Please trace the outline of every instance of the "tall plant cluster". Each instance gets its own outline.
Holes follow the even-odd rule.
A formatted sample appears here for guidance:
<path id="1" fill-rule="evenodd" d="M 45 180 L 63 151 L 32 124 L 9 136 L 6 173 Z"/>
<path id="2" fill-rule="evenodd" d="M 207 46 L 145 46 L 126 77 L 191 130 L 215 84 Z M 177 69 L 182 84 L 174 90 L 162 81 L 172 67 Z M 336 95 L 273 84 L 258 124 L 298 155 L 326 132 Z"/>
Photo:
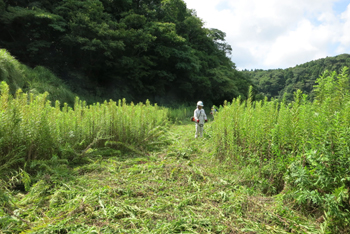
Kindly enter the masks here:
<path id="1" fill-rule="evenodd" d="M 190 105 L 182 105 L 175 108 L 167 108 L 168 110 L 168 117 L 171 121 L 175 121 L 174 122 L 183 120 L 187 118 L 189 119 L 193 114 L 193 109 L 195 108 L 188 106 Z"/>
<path id="2" fill-rule="evenodd" d="M 149 103 L 143 104 L 126 104 L 125 99 L 117 102 L 112 101 L 90 105 L 76 98 L 73 109 L 65 103 L 62 109 L 58 100 L 53 107 L 47 99 L 47 93 L 37 95 L 24 93 L 19 89 L 14 98 L 9 92 L 9 86 L 3 81 L 0 87 L 1 92 L 0 101 L 0 153 L 1 157 L 0 162 L 0 172 L 3 176 L 14 166 L 35 160 L 43 160 L 50 159 L 54 155 L 66 159 L 71 159 L 77 157 L 83 157 L 87 150 L 96 145 L 107 144 L 111 147 L 126 147 L 140 151 L 150 143 L 154 144 L 160 137 L 167 118 L 167 111 Z"/>
<path id="3" fill-rule="evenodd" d="M 213 124 L 214 138 L 218 154 L 224 157 L 228 157 L 242 164 L 255 164 L 261 167 L 265 165 L 274 165 L 268 176 L 279 192 L 283 190 L 290 198 L 294 199 L 310 212 L 319 215 L 323 215 L 329 219 L 325 224 L 335 228 L 349 224 L 343 220 L 349 220 L 350 160 L 350 95 L 348 70 L 345 66 L 341 74 L 326 72 L 317 79 L 315 89 L 316 96 L 314 102 L 309 102 L 307 96 L 300 91 L 294 92 L 294 101 L 290 103 L 274 101 L 262 101 L 252 102 L 251 98 L 246 101 L 235 99 L 231 103 L 227 103 L 220 111 Z M 276 185 L 276 178 L 280 179 Z"/>

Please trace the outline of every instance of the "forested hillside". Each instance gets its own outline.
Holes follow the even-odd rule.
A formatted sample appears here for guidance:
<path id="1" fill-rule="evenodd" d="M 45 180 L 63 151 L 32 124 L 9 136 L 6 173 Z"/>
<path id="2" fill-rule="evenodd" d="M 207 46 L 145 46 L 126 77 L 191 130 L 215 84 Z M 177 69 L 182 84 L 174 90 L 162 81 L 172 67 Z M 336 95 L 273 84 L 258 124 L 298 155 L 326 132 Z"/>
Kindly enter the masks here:
<path id="1" fill-rule="evenodd" d="M 333 57 L 329 57 L 312 61 L 286 69 L 278 69 L 264 70 L 258 69 L 250 71 L 242 71 L 251 78 L 258 91 L 261 95 L 269 97 L 275 97 L 282 98 L 285 94 L 288 101 L 293 99 L 293 93 L 299 89 L 310 96 L 312 98 L 314 97 L 313 88 L 316 80 L 325 70 L 334 71 L 340 73 L 342 68 L 345 66 L 350 67 L 350 54 L 343 54 Z"/>
<path id="2" fill-rule="evenodd" d="M 225 33 L 219 30 L 205 28 L 202 20 L 196 16 L 195 11 L 188 9 L 182 0 L 56 0 L 36 1 L 32 0 L 22 1 L 16 0 L 12 1 L 0 0 L 0 47 L 6 49 L 21 62 L 31 67 L 40 65 L 49 69 L 71 87 L 72 91 L 85 96 L 93 95 L 103 99 L 113 99 L 126 98 L 130 101 L 145 101 L 146 99 L 163 104 L 182 103 L 199 99 L 220 103 L 226 99 L 231 100 L 239 95 L 245 96 L 250 82 L 243 74 L 235 69 L 235 64 L 226 56 L 231 53 L 231 48 L 225 41 Z"/>

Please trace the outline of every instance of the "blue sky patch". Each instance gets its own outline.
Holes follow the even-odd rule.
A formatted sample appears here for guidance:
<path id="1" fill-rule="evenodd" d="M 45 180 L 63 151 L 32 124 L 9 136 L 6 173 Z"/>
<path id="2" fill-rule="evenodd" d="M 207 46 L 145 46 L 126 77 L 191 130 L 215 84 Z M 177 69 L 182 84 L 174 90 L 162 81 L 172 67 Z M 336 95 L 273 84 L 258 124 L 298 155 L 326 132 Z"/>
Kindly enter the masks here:
<path id="1" fill-rule="evenodd" d="M 339 1 L 334 3 L 333 8 L 334 12 L 335 11 L 337 15 L 340 14 L 346 10 L 348 5 L 350 4 L 350 1 L 348 0 L 341 0 Z"/>
<path id="2" fill-rule="evenodd" d="M 219 11 L 221 11 L 226 10 L 231 8 L 227 1 L 223 1 L 225 2 L 222 2 L 217 5 L 216 6 L 215 8 Z"/>
<path id="3" fill-rule="evenodd" d="M 332 43 L 328 45 L 328 54 L 330 54 L 332 56 L 334 56 L 338 54 L 334 52 L 337 51 L 338 47 L 342 44 L 339 42 L 334 42 L 336 43 Z"/>

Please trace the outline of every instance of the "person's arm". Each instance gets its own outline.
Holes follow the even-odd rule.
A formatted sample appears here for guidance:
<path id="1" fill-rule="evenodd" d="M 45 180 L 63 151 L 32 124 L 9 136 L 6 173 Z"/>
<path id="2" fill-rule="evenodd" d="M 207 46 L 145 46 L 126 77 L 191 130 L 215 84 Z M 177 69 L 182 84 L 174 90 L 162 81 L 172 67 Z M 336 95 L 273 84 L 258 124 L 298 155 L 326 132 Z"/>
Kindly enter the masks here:
<path id="1" fill-rule="evenodd" d="M 205 116 L 205 122 L 207 122 L 207 117 L 205 112 L 203 108 L 204 118 Z"/>
<path id="2" fill-rule="evenodd" d="M 198 123 L 199 122 L 197 110 L 195 110 L 194 113 L 194 121 Z"/>

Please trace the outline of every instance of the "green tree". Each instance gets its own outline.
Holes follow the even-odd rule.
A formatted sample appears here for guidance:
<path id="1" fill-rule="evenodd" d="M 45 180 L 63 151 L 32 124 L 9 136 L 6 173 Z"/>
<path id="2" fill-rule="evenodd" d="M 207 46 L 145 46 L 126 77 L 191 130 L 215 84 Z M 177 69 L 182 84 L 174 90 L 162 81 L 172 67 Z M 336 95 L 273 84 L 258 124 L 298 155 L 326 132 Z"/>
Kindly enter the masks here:
<path id="1" fill-rule="evenodd" d="M 184 102 L 200 99 L 216 102 L 228 100 L 246 93 L 248 87 L 251 83 L 247 77 L 236 70 L 233 62 L 227 57 L 231 52 L 231 48 L 225 41 L 225 33 L 217 29 L 207 29 L 193 10 L 188 10 L 183 0 L 63 0 L 29 1 L 6 1 L 0 0 L 0 31 L 5 32 L 0 35 L 0 46 L 6 48 L 22 62 L 31 66 L 41 65 L 49 68 L 60 77 L 71 84 L 74 91 L 85 90 L 103 98 L 118 98 L 127 97 L 135 101 L 143 101 L 147 99 L 158 101 Z"/>
<path id="2" fill-rule="evenodd" d="M 248 71 L 243 71 L 243 73 L 250 77 L 257 88 L 258 92 L 268 97 L 275 97 L 282 98 L 284 95 L 288 100 L 292 100 L 294 92 L 300 89 L 312 99 L 314 96 L 313 88 L 317 79 L 327 70 L 333 70 L 339 74 L 344 66 L 350 67 L 350 54 L 343 54 L 333 57 L 329 57 L 305 63 L 292 68 L 284 69 L 275 69 L 266 71 L 262 70 Z"/>

